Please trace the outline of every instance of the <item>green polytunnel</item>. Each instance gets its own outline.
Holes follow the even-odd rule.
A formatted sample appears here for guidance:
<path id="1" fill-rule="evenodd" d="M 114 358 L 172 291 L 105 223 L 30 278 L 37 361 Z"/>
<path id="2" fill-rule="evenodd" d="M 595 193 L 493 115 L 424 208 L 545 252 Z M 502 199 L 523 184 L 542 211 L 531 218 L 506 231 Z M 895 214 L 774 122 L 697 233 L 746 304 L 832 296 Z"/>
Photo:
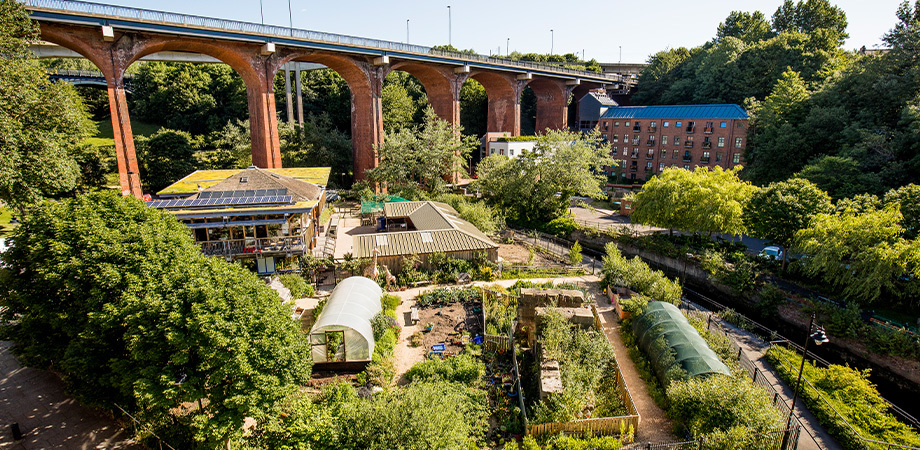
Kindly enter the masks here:
<path id="1" fill-rule="evenodd" d="M 667 376 L 677 368 L 681 368 L 689 377 L 711 374 L 731 375 L 730 371 L 676 306 L 668 302 L 649 302 L 647 312 L 633 321 L 633 328 L 639 347 L 648 357 L 659 378 L 664 382 L 671 377 Z"/>

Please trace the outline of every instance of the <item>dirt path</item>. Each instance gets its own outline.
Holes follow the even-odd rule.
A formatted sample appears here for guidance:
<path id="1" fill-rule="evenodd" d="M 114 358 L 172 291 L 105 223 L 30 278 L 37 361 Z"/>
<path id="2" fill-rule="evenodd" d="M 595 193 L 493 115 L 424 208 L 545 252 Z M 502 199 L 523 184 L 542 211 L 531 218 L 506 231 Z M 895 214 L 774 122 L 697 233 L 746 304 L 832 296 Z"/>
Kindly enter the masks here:
<path id="1" fill-rule="evenodd" d="M 620 336 L 620 324 L 615 311 L 608 301 L 602 300 L 598 305 L 598 312 L 601 324 L 608 339 L 614 349 L 619 367 L 640 417 L 640 425 L 635 440 L 637 442 L 677 442 L 676 438 L 671 432 L 673 426 L 666 414 L 654 401 L 649 394 L 645 381 L 641 378 Z"/>

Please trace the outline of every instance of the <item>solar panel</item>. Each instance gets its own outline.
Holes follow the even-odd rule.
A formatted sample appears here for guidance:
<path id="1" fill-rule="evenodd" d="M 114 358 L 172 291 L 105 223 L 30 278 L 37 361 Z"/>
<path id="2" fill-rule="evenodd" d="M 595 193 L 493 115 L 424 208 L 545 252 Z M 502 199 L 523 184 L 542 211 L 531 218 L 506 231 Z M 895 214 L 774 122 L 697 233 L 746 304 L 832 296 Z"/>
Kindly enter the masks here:
<path id="1" fill-rule="evenodd" d="M 266 190 L 262 189 L 258 190 L 257 189 L 254 196 L 261 197 L 266 195 Z"/>
<path id="2" fill-rule="evenodd" d="M 244 197 L 246 191 L 242 190 L 235 190 L 237 191 L 233 191 L 232 196 L 233 197 Z"/>
<path id="3" fill-rule="evenodd" d="M 283 195 L 281 196 L 287 195 L 287 188 L 283 188 L 285 189 L 278 189 L 278 195 Z"/>
<path id="4" fill-rule="evenodd" d="M 210 197 L 212 193 L 213 192 L 207 191 L 203 192 L 200 192 L 198 196 L 199 199 L 203 199 L 210 198 Z"/>
<path id="5" fill-rule="evenodd" d="M 291 203 L 293 199 L 293 196 L 289 195 L 286 195 L 282 196 L 281 202 L 287 203 Z"/>
<path id="6" fill-rule="evenodd" d="M 276 189 L 267 189 L 269 190 L 265 190 L 265 196 L 272 196 L 276 195 Z"/>

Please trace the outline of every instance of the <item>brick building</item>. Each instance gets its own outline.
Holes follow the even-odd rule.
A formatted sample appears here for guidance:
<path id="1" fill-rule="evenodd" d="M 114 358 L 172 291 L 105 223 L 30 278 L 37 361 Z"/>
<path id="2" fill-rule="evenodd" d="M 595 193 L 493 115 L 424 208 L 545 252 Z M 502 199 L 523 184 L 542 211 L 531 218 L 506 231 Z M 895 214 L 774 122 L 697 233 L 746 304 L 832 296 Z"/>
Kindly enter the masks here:
<path id="1" fill-rule="evenodd" d="M 722 167 L 726 169 L 742 164 L 742 154 L 747 142 L 748 114 L 739 105 L 679 105 L 610 107 L 601 117 L 598 126 L 603 138 L 611 143 L 613 156 L 622 162 L 619 167 L 610 168 L 608 174 L 624 180 L 645 180 L 669 167 L 682 167 L 689 170 L 698 167 Z"/>

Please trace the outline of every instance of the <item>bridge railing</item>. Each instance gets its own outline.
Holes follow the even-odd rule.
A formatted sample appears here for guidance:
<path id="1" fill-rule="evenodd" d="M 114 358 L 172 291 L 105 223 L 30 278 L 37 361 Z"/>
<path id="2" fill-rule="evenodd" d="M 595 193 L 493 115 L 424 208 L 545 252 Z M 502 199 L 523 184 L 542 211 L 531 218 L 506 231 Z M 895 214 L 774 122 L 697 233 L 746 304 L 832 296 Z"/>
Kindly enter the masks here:
<path id="1" fill-rule="evenodd" d="M 296 38 L 355 46 L 443 56 L 465 61 L 486 63 L 594 78 L 603 78 L 613 82 L 624 82 L 625 78 L 618 74 L 602 74 L 535 62 L 523 61 L 498 58 L 475 54 L 437 50 L 430 47 L 411 44 L 308 30 L 223 19 L 104 4 L 75 0 L 20 0 L 28 7 L 104 16 L 194 27 L 199 27 L 258 34 L 271 36 Z"/>

